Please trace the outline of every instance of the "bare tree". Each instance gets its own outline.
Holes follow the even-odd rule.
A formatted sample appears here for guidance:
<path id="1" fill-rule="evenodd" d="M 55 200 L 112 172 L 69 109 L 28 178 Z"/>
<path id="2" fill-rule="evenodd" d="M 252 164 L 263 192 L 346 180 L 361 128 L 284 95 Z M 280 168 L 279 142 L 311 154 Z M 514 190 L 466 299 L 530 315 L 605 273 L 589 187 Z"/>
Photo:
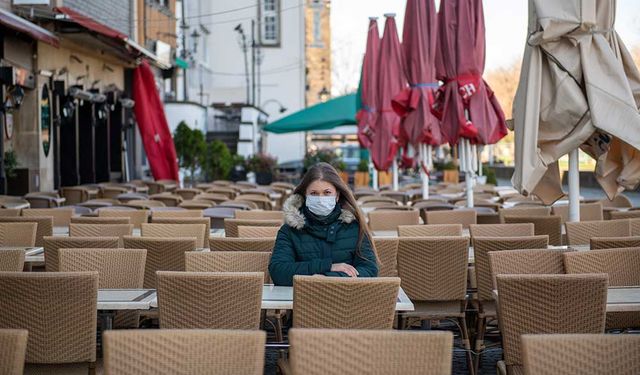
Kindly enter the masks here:
<path id="1" fill-rule="evenodd" d="M 504 112 L 506 119 L 511 119 L 513 103 L 519 81 L 521 66 L 520 61 L 516 61 L 508 66 L 495 69 L 490 71 L 485 75 L 485 79 L 495 94 Z"/>
<path id="2" fill-rule="evenodd" d="M 358 88 L 360 75 L 360 69 L 362 61 L 362 55 L 358 58 L 354 58 L 353 48 L 353 44 L 349 39 L 337 38 L 332 41 L 333 45 L 332 58 L 332 92 L 333 96 L 340 96 L 356 92 Z"/>

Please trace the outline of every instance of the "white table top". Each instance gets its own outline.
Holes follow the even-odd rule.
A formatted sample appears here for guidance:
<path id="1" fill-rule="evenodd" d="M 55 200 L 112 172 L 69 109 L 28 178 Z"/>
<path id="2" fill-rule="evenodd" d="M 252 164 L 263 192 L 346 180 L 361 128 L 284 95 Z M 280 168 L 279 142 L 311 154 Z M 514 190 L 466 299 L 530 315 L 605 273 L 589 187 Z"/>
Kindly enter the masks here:
<path id="1" fill-rule="evenodd" d="M 635 286 L 631 287 L 608 287 L 606 312 L 640 312 L 640 286 Z M 497 300 L 499 294 L 497 290 L 493 290 L 493 297 Z"/>
<path id="2" fill-rule="evenodd" d="M 157 297 L 155 290 L 143 289 L 120 289 L 118 290 L 99 290 L 98 297 L 98 310 L 146 310 L 158 306 Z M 275 286 L 271 284 L 264 284 L 263 289 L 261 309 L 272 309 L 293 310 L 293 287 L 279 286 Z M 396 311 L 414 311 L 414 306 L 403 290 L 400 288 L 396 306 Z"/>

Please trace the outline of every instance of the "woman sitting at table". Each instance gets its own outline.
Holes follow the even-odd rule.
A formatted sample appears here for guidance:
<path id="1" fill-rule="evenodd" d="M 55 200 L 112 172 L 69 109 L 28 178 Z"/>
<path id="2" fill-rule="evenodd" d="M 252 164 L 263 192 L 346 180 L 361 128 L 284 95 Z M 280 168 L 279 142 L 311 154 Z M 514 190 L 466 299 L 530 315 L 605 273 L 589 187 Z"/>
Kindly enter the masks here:
<path id="1" fill-rule="evenodd" d="M 346 277 L 376 277 L 378 273 L 377 259 L 370 238 L 366 223 L 352 193 L 334 168 L 326 163 L 318 163 L 309 169 L 292 195 L 283 205 L 285 223 L 279 230 L 269 266 L 270 275 L 276 285 L 292 286 L 294 275 L 316 275 Z"/>

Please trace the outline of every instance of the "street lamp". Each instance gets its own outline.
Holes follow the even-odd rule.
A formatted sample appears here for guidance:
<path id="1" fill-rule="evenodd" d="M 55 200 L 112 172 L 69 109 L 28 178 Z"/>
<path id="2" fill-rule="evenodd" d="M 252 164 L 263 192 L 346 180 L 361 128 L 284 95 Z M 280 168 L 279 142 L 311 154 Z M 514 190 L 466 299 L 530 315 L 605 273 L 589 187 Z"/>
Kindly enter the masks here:
<path id="1" fill-rule="evenodd" d="M 194 28 L 194 30 L 190 35 L 193 40 L 193 54 L 196 54 L 197 52 L 198 39 L 201 35 L 198 31 L 198 30 Z"/>
<path id="2" fill-rule="evenodd" d="M 321 102 L 325 102 L 329 99 L 330 95 L 329 91 L 325 88 L 327 87 L 323 87 L 321 91 L 318 93 L 318 97 Z"/>
<path id="3" fill-rule="evenodd" d="M 234 29 L 238 34 L 238 42 L 240 47 L 243 52 L 244 56 L 245 73 L 246 81 L 246 104 L 250 104 L 250 89 L 249 76 L 248 57 L 247 53 L 248 51 L 248 47 L 246 35 L 243 29 L 242 24 L 238 24 Z"/>
<path id="4" fill-rule="evenodd" d="M 279 111 L 279 113 L 283 113 L 287 111 L 288 109 L 279 101 L 275 99 L 270 99 L 262 103 L 261 108 L 265 109 L 264 108 L 265 106 L 270 103 L 275 103 L 279 105 L 280 106 Z"/>

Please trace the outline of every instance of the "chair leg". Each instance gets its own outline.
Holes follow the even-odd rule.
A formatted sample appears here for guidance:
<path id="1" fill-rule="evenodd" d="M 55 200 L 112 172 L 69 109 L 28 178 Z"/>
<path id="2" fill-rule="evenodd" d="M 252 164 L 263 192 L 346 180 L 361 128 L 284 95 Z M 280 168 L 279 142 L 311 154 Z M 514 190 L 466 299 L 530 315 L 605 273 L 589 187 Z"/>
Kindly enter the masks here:
<path id="1" fill-rule="evenodd" d="M 467 327 L 465 318 L 463 317 L 458 318 L 462 341 L 465 351 L 467 359 L 467 364 L 470 375 L 475 375 L 475 365 L 471 348 L 469 335 Z"/>
<path id="2" fill-rule="evenodd" d="M 96 362 L 90 362 L 88 368 L 88 374 L 91 375 L 96 375 Z"/>
<path id="3" fill-rule="evenodd" d="M 283 324 L 282 319 L 280 315 L 280 310 L 276 310 L 276 314 L 275 327 L 274 326 L 275 331 L 276 339 L 279 343 L 284 341 L 283 334 Z"/>
<path id="4" fill-rule="evenodd" d="M 474 348 L 476 353 L 475 360 L 475 366 L 476 372 L 479 370 L 481 358 L 482 353 L 484 349 L 484 338 L 486 330 L 487 322 L 486 317 L 482 317 L 478 316 L 477 320 L 475 345 Z"/>

